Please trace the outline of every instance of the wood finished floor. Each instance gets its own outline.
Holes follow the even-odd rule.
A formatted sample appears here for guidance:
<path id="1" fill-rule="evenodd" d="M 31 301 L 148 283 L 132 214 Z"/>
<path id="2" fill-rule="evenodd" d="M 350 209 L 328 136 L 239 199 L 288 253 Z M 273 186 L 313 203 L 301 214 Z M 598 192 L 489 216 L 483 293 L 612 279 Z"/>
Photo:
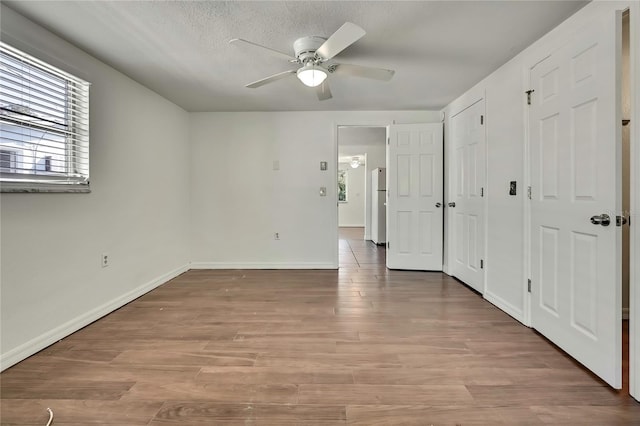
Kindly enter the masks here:
<path id="1" fill-rule="evenodd" d="M 523 326 L 456 281 L 442 274 L 385 270 L 383 249 L 362 240 L 358 230 L 345 229 L 340 243 L 341 269 L 337 271 L 190 271 L 0 374 L 2 425 L 46 425 L 48 406 L 56 413 L 53 426 L 98 424 L 153 425 L 271 424 L 276 425 L 387 425 L 391 424 L 436 425 L 640 425 L 640 405 L 623 392 L 613 391 L 529 328 Z"/>

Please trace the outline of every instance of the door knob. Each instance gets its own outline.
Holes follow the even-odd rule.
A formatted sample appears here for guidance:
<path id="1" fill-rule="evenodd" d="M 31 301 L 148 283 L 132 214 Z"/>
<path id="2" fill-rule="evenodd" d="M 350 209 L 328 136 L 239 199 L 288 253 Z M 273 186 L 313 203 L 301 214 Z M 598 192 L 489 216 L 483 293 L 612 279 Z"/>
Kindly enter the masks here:
<path id="1" fill-rule="evenodd" d="M 455 208 L 456 204 L 455 202 L 449 202 L 448 205 L 450 207 Z"/>
<path id="2" fill-rule="evenodd" d="M 437 202 L 435 205 L 436 208 L 439 208 L 443 205 L 439 202 Z"/>
<path id="3" fill-rule="evenodd" d="M 596 215 L 591 217 L 590 220 L 592 224 L 597 225 L 605 226 L 609 226 L 611 222 L 610 217 L 608 214 L 602 214 L 600 215 Z"/>

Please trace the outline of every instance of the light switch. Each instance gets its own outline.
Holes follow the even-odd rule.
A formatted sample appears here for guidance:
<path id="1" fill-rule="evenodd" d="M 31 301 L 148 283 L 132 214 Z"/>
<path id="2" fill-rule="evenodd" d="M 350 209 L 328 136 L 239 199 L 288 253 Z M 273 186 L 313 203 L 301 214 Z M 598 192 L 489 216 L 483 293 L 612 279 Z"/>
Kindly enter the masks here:
<path id="1" fill-rule="evenodd" d="M 326 171 L 327 169 L 327 162 L 325 161 L 321 161 L 320 164 L 320 170 L 322 171 Z"/>
<path id="2" fill-rule="evenodd" d="M 326 187 L 320 187 L 319 193 L 322 197 L 326 196 Z"/>

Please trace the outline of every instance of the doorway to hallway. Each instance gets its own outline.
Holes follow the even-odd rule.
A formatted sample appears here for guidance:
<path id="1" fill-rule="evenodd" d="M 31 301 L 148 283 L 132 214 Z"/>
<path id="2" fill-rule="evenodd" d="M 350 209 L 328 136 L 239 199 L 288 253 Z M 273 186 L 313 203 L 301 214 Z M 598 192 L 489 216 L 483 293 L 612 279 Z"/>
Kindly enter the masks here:
<path id="1" fill-rule="evenodd" d="M 377 245 L 369 240 L 364 240 L 364 227 L 339 227 L 339 268 L 344 269 L 386 269 L 386 251 L 384 245 Z"/>

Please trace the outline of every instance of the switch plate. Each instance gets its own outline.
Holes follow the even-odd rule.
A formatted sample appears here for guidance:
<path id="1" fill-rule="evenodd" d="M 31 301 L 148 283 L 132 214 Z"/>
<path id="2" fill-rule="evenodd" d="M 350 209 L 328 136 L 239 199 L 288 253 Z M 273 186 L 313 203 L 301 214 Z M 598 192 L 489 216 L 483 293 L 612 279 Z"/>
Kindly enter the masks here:
<path id="1" fill-rule="evenodd" d="M 327 169 L 327 162 L 325 161 L 321 161 L 320 164 L 320 170 L 322 171 L 326 171 Z"/>
<path id="2" fill-rule="evenodd" d="M 326 196 L 326 187 L 320 187 L 319 193 L 322 197 Z"/>
<path id="3" fill-rule="evenodd" d="M 275 171 L 280 170 L 280 165 L 279 160 L 274 160 L 273 163 L 273 170 Z"/>

